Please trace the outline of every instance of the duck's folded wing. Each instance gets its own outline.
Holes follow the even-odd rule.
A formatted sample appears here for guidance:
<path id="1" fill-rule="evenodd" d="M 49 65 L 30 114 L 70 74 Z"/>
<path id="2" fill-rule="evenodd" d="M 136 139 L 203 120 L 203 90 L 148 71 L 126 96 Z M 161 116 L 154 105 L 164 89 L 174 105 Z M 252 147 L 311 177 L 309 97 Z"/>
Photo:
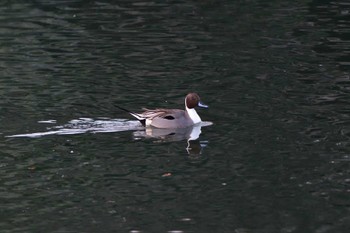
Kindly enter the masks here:
<path id="1" fill-rule="evenodd" d="M 182 118 L 184 114 L 184 112 L 183 110 L 175 109 L 153 109 L 155 110 L 149 109 L 143 109 L 146 111 L 140 114 L 147 119 L 162 118 L 168 120 L 173 120 Z"/>

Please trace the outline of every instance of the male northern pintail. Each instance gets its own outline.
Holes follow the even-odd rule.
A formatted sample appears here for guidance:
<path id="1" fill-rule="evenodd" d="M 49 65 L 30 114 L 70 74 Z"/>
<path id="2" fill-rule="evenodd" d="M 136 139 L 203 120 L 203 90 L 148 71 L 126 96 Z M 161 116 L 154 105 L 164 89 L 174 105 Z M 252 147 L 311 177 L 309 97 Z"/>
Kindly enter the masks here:
<path id="1" fill-rule="evenodd" d="M 188 93 L 185 99 L 185 110 L 175 109 L 143 109 L 146 110 L 142 113 L 135 113 L 121 107 L 117 106 L 119 108 L 127 112 L 133 116 L 140 121 L 142 125 L 146 127 L 151 126 L 158 128 L 185 128 L 197 124 L 201 122 L 201 117 L 196 113 L 195 107 L 199 107 L 208 108 L 208 106 L 200 102 L 200 97 L 195 93 Z"/>

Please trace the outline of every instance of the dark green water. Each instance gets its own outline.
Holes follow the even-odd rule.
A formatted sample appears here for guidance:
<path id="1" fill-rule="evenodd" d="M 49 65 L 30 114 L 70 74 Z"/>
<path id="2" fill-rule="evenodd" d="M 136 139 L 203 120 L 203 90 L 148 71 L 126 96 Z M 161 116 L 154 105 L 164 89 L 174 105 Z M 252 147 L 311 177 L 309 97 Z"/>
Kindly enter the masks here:
<path id="1" fill-rule="evenodd" d="M 350 68 L 350 6 L 347 1 L 176 1 L 80 1 L 47 0 L 43 1 L 7 1 L 0 4 L 0 232 L 209 232 L 294 232 L 347 232 L 350 228 Z M 115 103 L 136 111 L 144 107 L 159 107 L 182 108 L 184 95 L 195 90 L 211 108 L 198 111 L 203 120 L 213 122 L 213 126 L 203 127 L 189 155 L 186 139 L 167 140 L 138 136 L 144 131 L 98 132 L 89 129 L 97 122 L 103 121 L 102 127 L 119 127 L 120 119 L 129 119 L 128 115 L 116 108 Z M 84 130 L 74 133 L 10 138 L 6 136 L 75 128 Z"/>

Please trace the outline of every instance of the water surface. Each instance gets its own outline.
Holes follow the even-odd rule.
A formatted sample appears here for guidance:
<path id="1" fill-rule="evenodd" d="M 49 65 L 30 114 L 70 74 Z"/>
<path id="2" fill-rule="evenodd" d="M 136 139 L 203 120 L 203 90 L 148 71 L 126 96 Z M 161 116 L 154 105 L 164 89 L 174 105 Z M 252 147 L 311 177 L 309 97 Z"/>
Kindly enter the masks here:
<path id="1" fill-rule="evenodd" d="M 350 219 L 349 204 L 349 146 L 350 132 L 349 89 L 350 8 L 346 1 L 155 1 L 26 1 L 0 3 L 0 33 L 0 166 L 1 232 L 348 232 Z M 137 112 L 143 107 L 161 107 L 182 108 L 185 95 L 191 91 L 196 91 L 210 108 L 198 111 L 203 120 L 213 122 L 212 126 L 202 128 L 198 138 L 189 145 L 186 137 L 148 137 L 143 130 L 127 130 L 93 131 L 96 121 L 106 127 L 131 120 L 130 116 L 116 108 L 116 103 Z M 7 137 L 13 135 L 26 135 L 63 129 L 80 129 L 78 134 L 45 134 L 38 137 Z"/>

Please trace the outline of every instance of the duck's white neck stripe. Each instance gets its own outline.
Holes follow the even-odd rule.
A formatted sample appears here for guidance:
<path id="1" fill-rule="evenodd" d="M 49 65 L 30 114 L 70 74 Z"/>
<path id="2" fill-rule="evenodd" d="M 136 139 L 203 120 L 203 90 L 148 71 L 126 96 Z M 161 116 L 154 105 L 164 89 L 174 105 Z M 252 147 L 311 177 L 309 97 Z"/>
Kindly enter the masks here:
<path id="1" fill-rule="evenodd" d="M 188 109 L 186 105 L 186 110 L 194 124 L 200 123 L 201 121 L 201 119 L 194 108 L 189 109 L 189 107 Z"/>

